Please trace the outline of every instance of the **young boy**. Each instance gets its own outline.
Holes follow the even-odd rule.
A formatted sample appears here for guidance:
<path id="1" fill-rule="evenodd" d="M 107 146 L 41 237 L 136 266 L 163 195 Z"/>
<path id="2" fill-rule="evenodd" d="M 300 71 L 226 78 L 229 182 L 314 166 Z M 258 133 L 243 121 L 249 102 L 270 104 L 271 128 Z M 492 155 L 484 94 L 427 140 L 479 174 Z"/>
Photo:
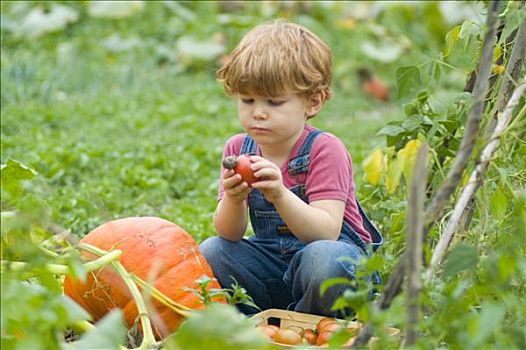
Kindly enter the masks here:
<path id="1" fill-rule="evenodd" d="M 320 296 L 320 284 L 330 277 L 356 278 L 355 262 L 367 256 L 370 246 L 381 243 L 381 237 L 363 213 L 356 200 L 351 160 L 344 144 L 332 134 L 319 131 L 307 124 L 307 120 L 315 116 L 331 96 L 332 64 L 331 51 L 323 41 L 305 27 L 281 21 L 258 25 L 245 35 L 226 63 L 216 73 L 227 94 L 236 97 L 240 123 L 246 133 L 234 135 L 225 144 L 223 156 L 251 154 L 251 168 L 258 180 L 250 186 L 231 170 L 222 169 L 217 206 L 213 219 L 218 236 L 207 239 L 199 246 L 221 286 L 228 287 L 236 280 L 247 292 L 261 309 L 278 308 L 329 316 L 336 316 L 330 307 L 349 285 L 334 285 Z M 254 232 L 253 236 L 243 239 L 249 219 Z M 243 305 L 239 309 L 248 315 L 257 312 L 254 308 Z"/>

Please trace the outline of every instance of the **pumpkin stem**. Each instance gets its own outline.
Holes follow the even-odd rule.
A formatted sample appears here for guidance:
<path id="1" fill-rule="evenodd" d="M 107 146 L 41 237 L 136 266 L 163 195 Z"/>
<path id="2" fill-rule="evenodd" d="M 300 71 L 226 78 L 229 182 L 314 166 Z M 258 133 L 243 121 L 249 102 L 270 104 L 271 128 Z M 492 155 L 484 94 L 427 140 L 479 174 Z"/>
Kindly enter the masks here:
<path id="1" fill-rule="evenodd" d="M 153 331 L 149 317 L 149 314 L 146 305 L 136 284 L 132 276 L 119 261 L 112 261 L 110 264 L 121 277 L 128 288 L 135 303 L 141 323 L 143 334 L 143 339 L 138 349 L 147 349 L 152 347 L 157 344 Z M 91 253 L 97 255 L 104 255 L 109 252 L 106 251 L 86 243 L 79 243 L 78 247 Z"/>
<path id="2" fill-rule="evenodd" d="M 149 283 L 143 280 L 135 274 L 130 274 L 131 276 L 138 285 L 145 290 L 158 301 L 176 313 L 186 318 L 189 316 L 192 309 L 184 305 L 180 304 L 169 298 L 166 295 Z"/>
<path id="3" fill-rule="evenodd" d="M 117 250 L 113 251 L 103 255 L 99 258 L 95 260 L 83 264 L 83 268 L 88 272 L 96 270 L 101 268 L 109 264 L 113 261 L 117 260 L 121 255 L 123 251 Z M 45 268 L 50 272 L 54 274 L 60 275 L 64 275 L 68 274 L 72 271 L 69 266 L 60 264 L 50 264 L 45 264 Z M 11 261 L 1 260 L 1 269 L 2 273 L 7 268 L 18 271 L 23 270 L 28 264 L 24 262 Z M 32 274 L 31 271 L 27 271 L 28 276 Z"/>

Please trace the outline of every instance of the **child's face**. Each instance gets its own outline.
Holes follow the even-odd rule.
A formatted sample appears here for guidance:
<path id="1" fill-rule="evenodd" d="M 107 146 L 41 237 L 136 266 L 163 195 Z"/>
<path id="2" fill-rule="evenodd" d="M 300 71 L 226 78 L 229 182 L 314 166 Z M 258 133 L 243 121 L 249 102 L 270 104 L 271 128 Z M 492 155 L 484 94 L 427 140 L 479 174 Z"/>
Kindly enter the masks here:
<path id="1" fill-rule="evenodd" d="M 288 145 L 291 141 L 295 142 L 297 138 L 302 133 L 305 123 L 310 112 L 310 108 L 306 99 L 294 94 L 279 96 L 270 98 L 253 95 L 238 94 L 237 99 L 237 105 L 240 122 L 247 133 L 261 146 L 269 146 Z"/>

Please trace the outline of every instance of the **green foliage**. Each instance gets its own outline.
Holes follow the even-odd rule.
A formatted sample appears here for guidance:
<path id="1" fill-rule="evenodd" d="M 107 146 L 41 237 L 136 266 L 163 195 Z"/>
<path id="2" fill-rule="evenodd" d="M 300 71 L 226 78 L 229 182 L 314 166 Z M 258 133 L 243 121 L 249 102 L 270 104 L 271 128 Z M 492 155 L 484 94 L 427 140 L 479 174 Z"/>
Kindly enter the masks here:
<path id="1" fill-rule="evenodd" d="M 311 123 L 342 138 L 352 154 L 359 199 L 386 237 L 386 244 L 360 268 L 358 281 L 328 280 L 322 290 L 340 282 L 357 288 L 339 297 L 333 309 L 352 308 L 360 318 L 376 326 L 377 348 L 398 348 L 383 330 L 387 324 L 404 329 L 404 298 L 397 298 L 386 313 L 372 310 L 365 275 L 379 269 L 385 282 L 404 247 L 407 181 L 416 146 L 425 141 L 430 146 L 429 197 L 443 179 L 457 151 L 472 96 L 463 90 L 478 58 L 483 32 L 484 2 L 154 2 L 119 3 L 33 1 L 29 2 L 2 2 L 1 101 L 1 251 L 3 260 L 26 262 L 18 271 L 13 266 L 2 269 L 2 349 L 116 347 L 124 338 L 119 313 L 112 313 L 72 345 L 63 341 L 64 331 L 88 316 L 61 295 L 61 279 L 44 267 L 49 263 L 65 264 L 75 276 L 85 275 L 77 252 L 52 234 L 55 223 L 80 237 L 107 220 L 128 216 L 151 215 L 174 221 L 199 241 L 214 234 L 211 217 L 215 207 L 218 176 L 223 142 L 239 130 L 234 103 L 224 96 L 213 75 L 221 59 L 254 24 L 280 17 L 304 24 L 320 35 L 334 51 L 334 97 Z M 525 122 L 523 117 L 508 128 L 475 200 L 471 225 L 454 244 L 438 274 L 422 290 L 424 316 L 418 325 L 422 335 L 415 348 L 434 349 L 526 348 L 524 306 L 526 270 L 524 231 L 526 224 L 526 171 Z M 233 306 L 212 304 L 210 308 L 195 313 L 164 345 L 167 349 L 267 348 L 266 341 Z M 510 48 L 506 40 L 524 19 L 526 11 L 518 1 L 508 3 L 500 18 L 504 24 L 494 55 L 494 63 L 509 58 Z M 387 104 L 374 101 L 361 91 L 355 71 L 365 65 L 386 82 L 396 100 Z M 227 293 L 230 303 L 249 301 L 240 285 L 210 293 Z M 489 98 L 484 127 L 495 101 L 495 91 Z M 432 240 L 441 232 L 441 222 L 429 233 Z M 501 76 L 494 70 L 497 87 Z M 200 293 L 206 302 L 213 296 Z M 366 176 L 370 168 L 377 176 Z"/>
<path id="2" fill-rule="evenodd" d="M 207 309 L 200 311 L 194 311 L 190 317 L 182 324 L 177 333 L 169 337 L 164 344 L 166 349 L 181 349 L 196 350 L 219 349 L 244 349 L 248 350 L 269 349 L 270 345 L 263 333 L 256 329 L 254 324 L 237 310 L 234 306 L 216 303 L 210 305 Z"/>
<path id="3" fill-rule="evenodd" d="M 78 341 L 63 344 L 63 349 L 68 350 L 80 349 L 84 350 L 97 349 L 118 349 L 123 342 L 126 334 L 126 329 L 122 320 L 122 310 L 116 309 L 109 313 L 96 323 L 94 328 L 81 336 Z"/>
<path id="4" fill-rule="evenodd" d="M 448 255 L 444 266 L 443 275 L 445 277 L 451 276 L 456 274 L 464 270 L 473 269 L 477 264 L 479 255 L 476 248 L 468 244 L 464 243 L 460 243 L 452 248 Z"/>
<path id="5" fill-rule="evenodd" d="M 60 332 L 76 321 L 89 319 L 89 315 L 81 308 L 67 297 L 61 295 L 60 290 L 50 288 L 49 284 L 42 283 L 19 281 L 16 275 L 9 273 L 2 273 L 2 308 L 1 312 L 2 326 L 2 332 L 1 345 L 3 349 L 60 349 Z"/>
<path id="6" fill-rule="evenodd" d="M 251 296 L 249 296 L 244 288 L 240 287 L 235 279 L 230 288 L 213 288 L 207 289 L 208 284 L 213 280 L 209 276 L 204 275 L 195 281 L 199 289 L 190 289 L 186 288 L 198 296 L 201 301 L 204 305 L 210 305 L 215 297 L 221 296 L 225 298 L 229 305 L 245 304 L 259 310 L 260 309 L 254 302 Z"/>
<path id="7" fill-rule="evenodd" d="M 421 337 L 415 347 L 424 349 L 446 347 L 456 349 L 473 349 L 486 348 L 519 349 L 524 347 L 524 302 L 520 300 L 525 288 L 524 205 L 525 174 L 524 170 L 524 118 L 520 119 L 518 110 L 516 120 L 501 138 L 501 149 L 495 153 L 489 170 L 475 199 L 473 215 L 469 229 L 454 242 L 439 272 L 423 290 L 423 311 L 425 315 L 420 324 Z M 436 192 L 458 150 L 472 94 L 463 91 L 463 86 L 455 83 L 458 73 L 462 71 L 466 84 L 468 73 L 474 68 L 485 28 L 468 20 L 452 28 L 446 35 L 442 54 L 418 64 L 399 68 L 397 72 L 398 98 L 404 109 L 405 118 L 388 123 L 378 134 L 385 135 L 387 148 L 374 150 L 378 154 L 385 154 L 384 163 L 375 168 L 370 166 L 369 172 L 381 167 L 388 170 L 382 180 L 365 187 L 371 194 L 371 199 L 390 215 L 383 217 L 395 247 L 386 247 L 395 257 L 404 236 L 404 214 L 397 213 L 395 208 L 404 201 L 407 183 L 402 181 L 393 189 L 394 169 L 399 160 L 399 152 L 415 140 L 425 141 L 432 149 L 427 194 L 428 199 Z M 373 324 L 394 324 L 403 330 L 405 321 L 399 314 L 402 298 L 386 312 L 370 314 Z M 483 126 L 488 125 L 495 102 L 495 92 L 502 76 L 494 75 L 495 82 L 483 120 Z M 507 10 L 501 16 L 505 28 L 517 28 L 516 13 Z M 494 61 L 501 55 L 504 63 L 509 55 L 502 36 L 494 52 Z M 363 303 L 355 303 L 360 299 L 355 296 L 347 303 L 361 309 Z M 434 239 L 441 229 L 441 222 L 430 233 L 430 239 Z M 513 31 L 507 29 L 502 35 L 508 35 Z M 480 148 L 481 141 L 477 145 L 475 156 Z M 524 108 L 524 98 L 519 109 Z M 427 249 L 426 257 L 431 255 Z"/>
<path id="8" fill-rule="evenodd" d="M 23 180 L 30 180 L 34 178 L 37 174 L 35 170 L 28 167 L 18 162 L 11 159 L 8 159 L 6 164 L 1 166 L 1 177 L 2 181 L 1 186 L 5 191 L 13 193 L 16 197 L 21 191 L 19 184 Z"/>

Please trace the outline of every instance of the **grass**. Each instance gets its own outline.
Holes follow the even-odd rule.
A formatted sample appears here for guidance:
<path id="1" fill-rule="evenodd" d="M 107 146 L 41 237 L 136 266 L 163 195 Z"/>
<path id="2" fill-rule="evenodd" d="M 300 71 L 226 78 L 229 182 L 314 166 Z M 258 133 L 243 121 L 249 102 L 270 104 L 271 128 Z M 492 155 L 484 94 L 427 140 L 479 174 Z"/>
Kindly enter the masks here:
<path id="1" fill-rule="evenodd" d="M 180 225 L 198 241 L 214 234 L 212 224 L 222 147 L 227 137 L 239 131 L 234 102 L 226 98 L 214 78 L 215 63 L 191 63 L 186 66 L 165 57 L 158 47 L 171 48 L 183 34 L 206 40 L 218 33 L 224 34 L 229 49 L 249 27 L 271 16 L 283 16 L 307 25 L 327 40 L 334 53 L 334 97 L 312 121 L 313 125 L 336 135 L 345 142 L 353 158 L 359 199 L 383 231 L 386 242 L 379 256 L 380 272 L 385 281 L 399 258 L 405 242 L 406 186 L 402 186 L 393 194 L 386 194 L 384 186 L 364 185 L 361 162 L 374 148 L 384 145 L 384 138 L 375 134 L 389 121 L 403 118 L 404 114 L 397 101 L 385 104 L 372 101 L 360 92 L 354 71 L 361 65 L 366 65 L 388 82 L 394 95 L 397 66 L 420 65 L 440 56 L 448 27 L 437 2 L 372 3 L 379 11 L 369 19 L 355 21 L 352 28 L 338 26 L 339 20 L 352 19 L 354 2 L 332 2 L 336 8 L 324 9 L 329 2 L 318 2 L 308 11 L 286 8 L 265 16 L 258 2 L 246 2 L 246 10 L 219 16 L 214 7 L 220 2 L 149 2 L 142 13 L 116 21 L 87 16 L 85 2 L 66 3 L 79 10 L 80 20 L 62 31 L 46 35 L 36 40 L 17 39 L 5 30 L 15 13 L 8 8 L 21 6 L 51 6 L 52 2 L 2 2 L 1 99 L 1 164 L 13 158 L 36 169 L 40 175 L 26 186 L 35 196 L 27 195 L 14 204 L 2 193 L 2 211 L 25 209 L 43 223 L 47 218 L 81 236 L 106 221 L 127 216 L 150 215 L 162 217 Z M 520 295 L 524 295 L 523 260 L 524 196 L 524 124 L 523 120 L 515 123 L 504 136 L 475 202 L 476 210 L 469 230 L 458 237 L 463 245 L 448 254 L 445 260 L 463 270 L 454 276 L 437 275 L 434 284 L 424 286 L 422 293 L 423 311 L 421 347 L 435 348 L 445 344 L 451 347 L 523 348 L 524 317 L 515 311 L 525 309 Z M 51 309 L 42 303 L 43 313 L 35 313 L 25 284 L 8 284 L 12 292 L 2 305 L 18 305 L 5 314 L 17 321 L 29 314 L 46 332 L 54 326 L 48 319 L 41 323 Z M 11 243 L 17 260 L 22 255 L 42 266 L 30 243 L 43 235 L 39 226 L 27 230 L 9 230 L 2 225 L 2 249 Z M 430 94 L 437 85 L 456 94 L 462 91 L 466 75 L 443 68 L 441 80 L 422 86 Z M 114 34 L 125 38 L 138 37 L 142 42 L 136 49 L 118 52 L 104 49 L 100 42 Z M 389 322 L 403 329 L 404 300 L 398 298 L 388 312 L 373 316 L 380 322 Z M 403 47 L 403 53 L 394 61 L 362 53 L 362 43 L 372 44 L 381 53 L 394 46 Z M 436 224 L 429 236 L 434 240 L 446 222 L 448 214 L 444 220 Z M 464 50 L 462 57 L 475 60 L 477 56 Z M 192 14 L 179 10 L 166 8 L 182 6 Z M 286 2 L 273 2 L 272 6 L 289 6 Z M 51 286 L 50 280 L 42 279 L 45 286 Z"/>
<path id="2" fill-rule="evenodd" d="M 215 206 L 218 176 L 223 144 L 229 136 L 241 130 L 236 117 L 235 103 L 225 96 L 214 75 L 218 65 L 214 62 L 193 64 L 184 67 L 161 59 L 154 43 L 169 44 L 168 32 L 160 36 L 157 21 L 149 26 L 140 24 L 131 29 L 123 22 L 85 19 L 64 32 L 45 36 L 39 40 L 17 40 L 7 34 L 3 39 L 1 57 L 2 80 L 1 101 L 1 163 L 13 158 L 36 169 L 40 173 L 34 190 L 42 193 L 48 204 L 52 220 L 81 236 L 106 221 L 126 216 L 149 215 L 163 217 L 180 225 L 198 241 L 213 234 L 211 216 Z M 357 43 L 369 35 L 367 26 L 351 32 L 341 29 L 333 35 L 318 22 L 300 15 L 298 21 L 307 21 L 334 45 L 335 63 L 334 98 L 328 102 L 320 114 L 312 120 L 312 124 L 341 138 L 347 146 L 353 158 L 358 189 L 362 183 L 361 161 L 375 148 L 384 144 L 384 138 L 375 134 L 388 121 L 403 116 L 401 109 L 393 103 L 386 104 L 373 101 L 360 92 L 354 70 L 360 62 Z M 117 32 L 125 36 L 141 35 L 144 45 L 130 51 L 112 52 L 100 46 L 100 39 Z M 166 14 L 160 6 L 148 6 L 141 18 L 162 21 Z M 201 28 L 188 27 L 199 37 L 220 30 L 212 25 Z M 244 28 L 229 27 L 227 31 L 232 45 Z"/>
<path id="3" fill-rule="evenodd" d="M 211 217 L 215 204 L 216 188 L 223 142 L 232 134 L 239 131 L 234 102 L 225 96 L 215 79 L 211 68 L 189 73 L 168 72 L 162 68 L 129 64 L 82 66 L 82 62 L 72 61 L 61 68 L 54 62 L 46 62 L 45 58 L 4 53 L 2 59 L 2 85 L 8 88 L 2 91 L 2 164 L 10 157 L 33 167 L 40 173 L 39 182 L 51 207 L 55 221 L 81 235 L 105 221 L 124 216 L 151 215 L 163 217 L 179 224 L 199 240 L 212 234 Z M 368 101 L 360 93 L 350 98 L 336 89 L 336 96 L 312 122 L 315 126 L 337 135 L 346 143 L 353 157 L 358 177 L 362 158 L 377 144 L 383 144 L 383 139 L 375 136 L 375 132 L 396 113 L 396 109 Z M 73 74 L 79 68 L 82 74 Z"/>

